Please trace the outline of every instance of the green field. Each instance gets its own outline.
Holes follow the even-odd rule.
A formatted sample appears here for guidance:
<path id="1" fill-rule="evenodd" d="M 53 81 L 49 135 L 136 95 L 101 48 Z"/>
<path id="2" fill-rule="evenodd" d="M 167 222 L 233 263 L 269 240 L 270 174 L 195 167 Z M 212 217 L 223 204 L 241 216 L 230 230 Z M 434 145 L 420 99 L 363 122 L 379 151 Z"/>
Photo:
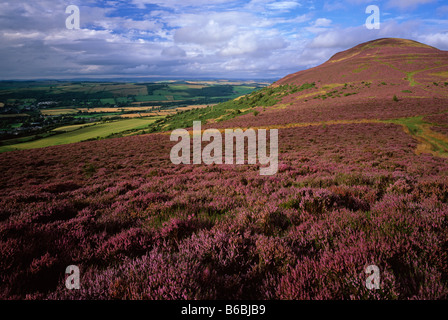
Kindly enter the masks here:
<path id="1" fill-rule="evenodd" d="M 144 129 L 159 118 L 153 117 L 151 118 L 141 118 L 129 119 L 117 121 L 98 124 L 59 134 L 44 138 L 34 141 L 5 146 L 0 146 L 0 152 L 15 150 L 39 148 L 57 145 L 73 143 L 96 138 L 104 138 L 110 135 L 115 134 L 129 130 Z"/>
<path id="2" fill-rule="evenodd" d="M 81 124 L 70 125 L 59 127 L 53 130 L 55 132 L 68 132 L 78 130 L 84 127 L 85 127 L 98 124 L 97 122 L 93 122 L 95 123 Z"/>
<path id="3" fill-rule="evenodd" d="M 93 82 L 47 81 L 32 81 L 14 82 L 2 81 L 0 84 L 0 102 L 12 104 L 17 103 L 24 105 L 29 105 L 36 102 L 43 101 L 53 101 L 64 102 L 64 106 L 74 101 L 78 102 L 95 102 L 101 104 L 123 104 L 134 101 L 142 102 L 147 101 L 163 101 L 172 100 L 167 97 L 178 96 L 187 101 L 202 99 L 219 99 L 224 102 L 227 97 L 249 93 L 257 88 L 264 87 L 266 83 L 260 83 L 248 84 L 243 81 L 234 83 L 230 85 L 219 81 L 203 83 L 199 82 L 193 83 L 188 83 L 181 81 L 173 83 L 145 83 Z"/>
<path id="4" fill-rule="evenodd" d="M 117 102 L 114 101 L 116 100 L 112 98 L 104 98 L 99 100 L 102 102 L 100 103 L 105 104 L 109 104 L 113 105 Z"/>
<path id="5" fill-rule="evenodd" d="M 152 101 L 165 101 L 167 100 L 165 96 L 163 95 L 139 95 L 135 97 L 137 102 Z"/>

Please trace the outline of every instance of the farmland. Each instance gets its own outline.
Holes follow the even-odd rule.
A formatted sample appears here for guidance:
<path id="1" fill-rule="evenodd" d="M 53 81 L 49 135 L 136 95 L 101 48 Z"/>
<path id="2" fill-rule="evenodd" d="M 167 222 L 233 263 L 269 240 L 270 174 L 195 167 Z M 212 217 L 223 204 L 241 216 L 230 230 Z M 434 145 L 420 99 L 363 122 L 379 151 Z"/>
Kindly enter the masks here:
<path id="1" fill-rule="evenodd" d="M 57 81 L 0 81 L 0 100 L 2 104 L 0 111 L 0 152 L 5 151 L 49 146 L 64 143 L 69 143 L 111 136 L 116 136 L 122 132 L 133 130 L 135 134 L 143 132 L 139 125 L 129 125 L 140 120 L 120 122 L 118 120 L 145 118 L 153 119 L 144 123 L 152 123 L 166 116 L 187 110 L 203 108 L 248 94 L 266 85 L 268 83 L 247 81 L 238 82 L 218 81 L 204 83 L 191 81 L 173 81 L 158 83 L 79 82 Z M 60 133 L 62 127 L 75 126 L 113 120 L 113 124 L 103 125 L 88 129 L 78 130 L 58 136 L 47 136 Z"/>
<path id="2" fill-rule="evenodd" d="M 24 107 L 36 104 L 52 109 L 57 104 L 59 109 L 66 106 L 72 108 L 75 101 L 76 107 L 99 107 L 139 105 L 152 106 L 172 106 L 174 101 L 189 105 L 196 104 L 210 104 L 225 101 L 251 92 L 255 89 L 270 84 L 265 82 L 257 82 L 245 81 L 229 84 L 225 81 L 218 81 L 205 83 L 188 81 L 152 83 L 125 83 L 103 82 L 78 82 L 58 81 L 54 82 L 44 81 L 20 81 L 14 82 L 0 81 L 0 100 L 5 106 L 18 105 Z"/>

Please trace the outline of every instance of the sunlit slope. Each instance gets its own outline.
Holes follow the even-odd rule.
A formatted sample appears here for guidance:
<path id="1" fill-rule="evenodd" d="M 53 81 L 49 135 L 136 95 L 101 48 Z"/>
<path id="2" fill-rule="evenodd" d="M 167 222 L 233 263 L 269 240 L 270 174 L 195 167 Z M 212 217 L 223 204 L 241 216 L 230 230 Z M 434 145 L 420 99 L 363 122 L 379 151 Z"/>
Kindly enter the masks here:
<path id="1" fill-rule="evenodd" d="M 182 127 L 191 127 L 193 121 L 198 120 L 202 122 L 204 128 L 281 128 L 316 126 L 326 126 L 336 124 L 371 123 L 394 123 L 400 126 L 420 143 L 416 153 L 427 152 L 444 157 L 448 156 L 447 134 L 448 126 L 433 120 L 448 115 L 448 52 L 411 40 L 390 38 L 367 42 L 336 54 L 320 66 L 289 75 L 267 87 L 244 97 L 208 108 L 169 117 L 162 123 L 157 124 L 157 130 L 167 131 Z M 413 126 L 417 126 L 419 130 L 411 130 Z"/>
<path id="2" fill-rule="evenodd" d="M 359 81 L 383 81 L 414 86 L 416 81 L 425 84 L 429 82 L 445 80 L 448 76 L 446 73 L 448 69 L 448 53 L 412 40 L 386 38 L 367 42 L 336 54 L 323 64 L 319 66 L 289 75 L 277 82 L 277 85 L 302 83 L 304 81 L 319 81 L 323 84 L 354 82 Z"/>

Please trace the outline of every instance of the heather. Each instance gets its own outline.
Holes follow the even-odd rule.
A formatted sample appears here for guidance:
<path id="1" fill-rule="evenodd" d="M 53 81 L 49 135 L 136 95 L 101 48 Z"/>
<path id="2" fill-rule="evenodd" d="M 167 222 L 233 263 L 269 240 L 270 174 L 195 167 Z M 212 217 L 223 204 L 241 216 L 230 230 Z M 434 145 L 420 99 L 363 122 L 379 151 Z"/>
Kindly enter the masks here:
<path id="1" fill-rule="evenodd" d="M 172 144 L 167 134 L 152 134 L 0 154 L 0 182 L 0 297 L 4 299 L 418 299 L 446 299 L 448 295 L 448 164 L 446 159 L 423 153 L 416 155 L 417 141 L 403 131 L 401 126 L 390 123 L 352 123 L 279 129 L 279 170 L 275 176 L 260 176 L 258 165 L 173 165 L 168 158 Z M 66 265 L 79 265 L 81 272 L 81 290 L 67 290 L 64 285 Z M 376 263 L 381 271 L 381 290 L 368 290 L 365 285 L 365 266 Z"/>
<path id="2" fill-rule="evenodd" d="M 426 121 L 432 123 L 436 125 L 444 126 L 448 126 L 448 113 L 444 113 L 440 114 L 437 114 L 428 116 L 423 119 Z"/>
<path id="3" fill-rule="evenodd" d="M 411 98 L 399 98 L 398 102 L 393 101 L 394 91 L 390 93 L 390 98 L 369 99 L 368 96 L 378 94 L 373 92 L 369 94 L 369 89 L 363 89 L 363 92 L 354 95 L 337 97 L 324 100 L 316 99 L 311 99 L 307 101 L 296 101 L 291 97 L 284 98 L 282 106 L 261 108 L 257 108 L 260 112 L 256 117 L 251 113 L 245 114 L 225 122 L 213 123 L 209 124 L 208 127 L 215 128 L 252 127 L 286 126 L 295 123 L 297 124 L 328 121 L 364 120 L 367 119 L 387 120 L 420 116 L 424 114 L 437 114 L 447 110 L 447 98 L 443 99 L 423 98 L 419 99 Z M 313 94 L 317 93 L 316 89 L 311 89 Z M 434 115 L 437 119 L 439 115 Z"/>

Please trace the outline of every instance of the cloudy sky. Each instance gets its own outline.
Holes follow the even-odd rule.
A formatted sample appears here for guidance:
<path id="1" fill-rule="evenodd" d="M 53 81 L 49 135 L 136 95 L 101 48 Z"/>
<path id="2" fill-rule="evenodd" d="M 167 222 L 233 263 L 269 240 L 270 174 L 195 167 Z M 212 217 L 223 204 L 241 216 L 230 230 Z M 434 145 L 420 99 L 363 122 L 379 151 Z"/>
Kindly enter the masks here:
<path id="1" fill-rule="evenodd" d="M 248 79 L 279 78 L 291 73 L 323 63 L 335 53 L 366 41 L 384 37 L 398 37 L 416 40 L 448 51 L 448 5 L 443 0 L 387 0 L 383 1 L 349 0 L 342 1 L 284 0 L 280 1 L 262 0 L 94 0 L 0 0 L 0 79 L 66 78 L 161 77 Z M 372 4 L 378 5 L 380 12 L 380 29 L 368 30 L 365 25 L 367 17 L 366 8 Z M 65 11 L 70 4 L 79 7 L 80 29 L 67 29 L 66 21 L 70 14 Z"/>

